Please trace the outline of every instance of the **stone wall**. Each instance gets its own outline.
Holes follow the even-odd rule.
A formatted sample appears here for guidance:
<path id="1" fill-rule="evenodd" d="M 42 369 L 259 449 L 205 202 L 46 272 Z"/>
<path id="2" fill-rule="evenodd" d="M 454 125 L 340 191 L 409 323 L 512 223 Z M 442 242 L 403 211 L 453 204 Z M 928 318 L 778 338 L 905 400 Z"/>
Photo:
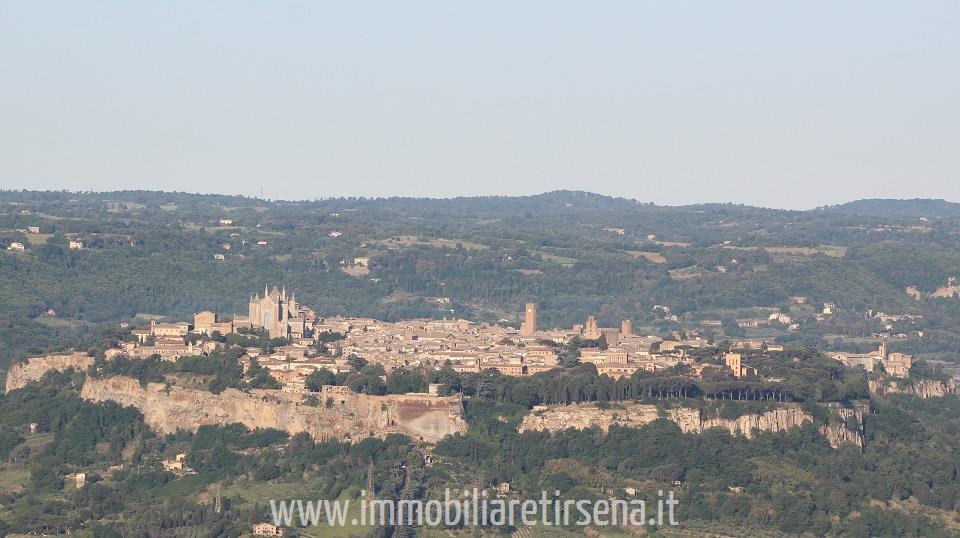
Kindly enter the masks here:
<path id="1" fill-rule="evenodd" d="M 306 405 L 304 395 L 273 390 L 254 390 L 247 392 L 229 388 L 219 395 L 206 391 L 167 386 L 152 382 L 145 387 L 133 378 L 118 376 L 105 379 L 86 379 L 80 397 L 93 401 L 112 401 L 139 409 L 150 427 L 164 433 L 171 433 L 178 429 L 193 430 L 202 425 L 241 423 L 250 428 L 277 428 L 293 434 L 305 431 L 316 439 L 360 440 L 369 436 L 384 437 L 390 433 L 406 434 L 415 440 L 435 442 L 447 434 L 466 431 L 467 426 L 461 415 L 460 400 L 456 397 L 441 397 L 422 395 L 394 396 L 371 396 L 339 391 L 340 387 L 326 387 L 321 394 L 319 406 Z M 334 400 L 329 408 L 325 406 L 328 396 Z"/>
<path id="2" fill-rule="evenodd" d="M 5 388 L 6 392 L 21 388 L 30 382 L 40 379 L 49 370 L 63 371 L 72 368 L 83 371 L 93 364 L 94 359 L 81 351 L 66 355 L 53 355 L 30 358 L 23 362 L 14 364 L 7 370 Z"/>

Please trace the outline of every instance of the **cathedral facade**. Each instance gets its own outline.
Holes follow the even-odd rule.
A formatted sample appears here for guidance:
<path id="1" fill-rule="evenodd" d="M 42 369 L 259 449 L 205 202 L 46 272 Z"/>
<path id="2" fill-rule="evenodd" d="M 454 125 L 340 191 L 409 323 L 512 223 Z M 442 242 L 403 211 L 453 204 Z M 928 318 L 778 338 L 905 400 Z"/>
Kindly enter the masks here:
<path id="1" fill-rule="evenodd" d="M 265 286 L 263 297 L 258 294 L 251 297 L 248 306 L 248 319 L 252 328 L 265 329 L 271 338 L 300 338 L 307 337 L 310 325 L 309 321 L 313 312 L 298 305 L 294 292 L 288 298 L 285 286 L 279 291 L 275 286 L 270 290 Z"/>

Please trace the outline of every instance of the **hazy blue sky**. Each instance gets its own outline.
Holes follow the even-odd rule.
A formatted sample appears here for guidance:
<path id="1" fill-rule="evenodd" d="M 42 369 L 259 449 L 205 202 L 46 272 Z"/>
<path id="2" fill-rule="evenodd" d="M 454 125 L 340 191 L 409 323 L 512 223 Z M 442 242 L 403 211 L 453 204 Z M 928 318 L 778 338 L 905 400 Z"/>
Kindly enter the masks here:
<path id="1" fill-rule="evenodd" d="M 49 2 L 0 0 L 0 187 L 87 190 L 134 188 L 233 193 L 291 199 L 343 195 L 417 195 L 528 194 L 557 189 L 581 189 L 663 203 L 730 201 L 799 209 L 864 197 L 938 197 L 960 200 L 960 1 L 718 2 L 436 2 Z"/>

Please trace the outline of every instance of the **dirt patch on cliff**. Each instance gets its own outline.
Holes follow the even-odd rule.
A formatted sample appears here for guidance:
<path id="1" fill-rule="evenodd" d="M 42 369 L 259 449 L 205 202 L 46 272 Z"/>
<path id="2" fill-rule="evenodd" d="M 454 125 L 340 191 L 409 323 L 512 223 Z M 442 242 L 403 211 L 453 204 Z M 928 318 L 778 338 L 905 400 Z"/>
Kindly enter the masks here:
<path id="1" fill-rule="evenodd" d="M 421 418 L 425 415 L 439 411 L 446 411 L 450 404 L 444 402 L 410 401 L 402 400 L 396 404 L 396 415 L 402 421 L 412 421 Z"/>

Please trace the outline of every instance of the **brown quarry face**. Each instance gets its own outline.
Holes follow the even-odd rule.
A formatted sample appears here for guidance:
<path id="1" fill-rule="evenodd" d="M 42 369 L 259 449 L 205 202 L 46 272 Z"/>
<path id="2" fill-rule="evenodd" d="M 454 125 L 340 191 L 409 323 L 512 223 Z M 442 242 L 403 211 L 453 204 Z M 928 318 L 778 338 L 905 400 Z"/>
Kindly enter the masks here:
<path id="1" fill-rule="evenodd" d="M 397 422 L 408 431 L 416 432 L 425 440 L 438 440 L 445 435 L 465 430 L 461 428 L 462 419 L 451 416 L 451 404 L 447 398 L 427 397 L 419 398 L 403 397 L 403 399 L 393 402 L 393 406 Z"/>
<path id="2" fill-rule="evenodd" d="M 448 412 L 448 405 L 444 402 L 405 399 L 393 404 L 396 410 L 396 416 L 398 420 L 405 423 L 415 421 L 429 416 L 439 412 L 446 416 Z"/>

